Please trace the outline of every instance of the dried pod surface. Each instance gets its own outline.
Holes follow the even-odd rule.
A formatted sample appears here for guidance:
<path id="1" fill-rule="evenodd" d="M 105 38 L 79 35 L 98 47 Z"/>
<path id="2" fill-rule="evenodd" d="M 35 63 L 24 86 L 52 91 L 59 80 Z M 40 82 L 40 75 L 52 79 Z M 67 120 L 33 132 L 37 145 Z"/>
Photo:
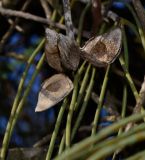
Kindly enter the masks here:
<path id="1" fill-rule="evenodd" d="M 62 61 L 62 65 L 66 68 L 70 70 L 76 70 L 78 67 L 80 59 L 80 49 L 76 43 L 68 37 L 61 34 L 59 34 L 58 48 L 59 48 L 61 60 Z"/>
<path id="2" fill-rule="evenodd" d="M 46 30 L 46 39 L 45 52 L 48 64 L 53 68 L 58 71 L 60 72 L 64 71 L 64 69 L 72 70 L 76 70 L 79 64 L 80 58 L 80 49 L 76 43 L 68 37 L 58 33 L 48 28 Z"/>
<path id="3" fill-rule="evenodd" d="M 91 63 L 96 66 L 98 67 L 102 67 L 107 65 L 111 63 L 116 59 L 120 52 L 122 40 L 122 33 L 120 28 L 115 28 L 109 32 L 99 36 L 92 38 L 88 41 L 86 43 L 82 49 L 82 53 L 81 55 L 83 59 L 87 59 Z"/>
<path id="4" fill-rule="evenodd" d="M 49 78 L 42 84 L 42 88 L 39 93 L 37 105 L 35 111 L 38 112 L 43 111 L 55 105 L 63 99 L 70 93 L 73 88 L 73 84 L 71 80 L 66 76 L 63 74 L 57 74 Z"/>
<path id="5" fill-rule="evenodd" d="M 45 49 L 45 53 L 47 60 L 48 64 L 53 68 L 58 71 L 61 72 L 63 71 L 63 69 L 61 65 L 61 62 L 59 53 L 58 44 L 58 40 L 59 36 L 58 33 L 48 28 L 46 30 L 46 40 Z"/>

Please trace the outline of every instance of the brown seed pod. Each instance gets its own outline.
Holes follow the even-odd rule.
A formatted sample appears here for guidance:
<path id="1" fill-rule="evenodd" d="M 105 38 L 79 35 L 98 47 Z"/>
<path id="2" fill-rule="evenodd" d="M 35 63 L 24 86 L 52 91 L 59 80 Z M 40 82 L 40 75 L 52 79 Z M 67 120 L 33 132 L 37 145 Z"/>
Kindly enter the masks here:
<path id="1" fill-rule="evenodd" d="M 63 69 L 61 65 L 60 54 L 59 55 L 58 42 L 59 34 L 56 32 L 48 28 L 46 30 L 46 40 L 45 49 L 45 53 L 47 60 L 48 64 L 53 68 L 58 71 L 61 72 L 63 71 Z"/>
<path id="2" fill-rule="evenodd" d="M 76 43 L 74 42 L 76 41 L 74 41 L 68 37 L 61 34 L 59 34 L 58 46 L 60 53 L 61 60 L 62 64 L 64 67 L 65 68 L 69 70 L 73 70 L 75 71 L 78 67 L 80 60 L 80 49 Z"/>
<path id="3" fill-rule="evenodd" d="M 55 105 L 63 99 L 71 92 L 73 88 L 73 84 L 72 82 L 68 77 L 63 74 L 57 74 L 49 78 L 42 84 L 42 88 L 39 93 L 38 100 L 35 111 L 38 112 L 43 111 Z"/>
<path id="4" fill-rule="evenodd" d="M 82 58 L 87 60 L 95 66 L 99 67 L 103 67 L 109 64 L 114 62 L 114 61 L 118 56 L 120 52 L 121 48 L 122 38 L 122 33 L 120 28 L 118 27 L 102 35 L 92 38 L 86 42 L 87 43 L 83 46 L 81 54 Z"/>
<path id="5" fill-rule="evenodd" d="M 46 39 L 45 52 L 48 64 L 53 68 L 58 71 L 61 72 L 65 70 L 65 69 L 70 70 L 76 70 L 79 64 L 80 58 L 80 49 L 76 43 L 68 37 L 58 33 L 48 28 L 46 30 Z"/>

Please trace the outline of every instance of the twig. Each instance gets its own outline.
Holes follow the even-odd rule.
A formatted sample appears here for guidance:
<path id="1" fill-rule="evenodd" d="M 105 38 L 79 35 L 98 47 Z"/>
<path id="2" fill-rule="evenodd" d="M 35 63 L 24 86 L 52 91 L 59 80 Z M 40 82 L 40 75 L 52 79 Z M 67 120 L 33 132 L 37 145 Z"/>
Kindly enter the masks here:
<path id="1" fill-rule="evenodd" d="M 132 112 L 136 113 L 140 113 L 141 111 L 141 106 L 145 106 L 145 78 L 144 76 L 144 81 L 143 82 L 139 93 L 139 97 L 137 101 L 135 108 L 134 106 L 134 111 Z"/>
<path id="2" fill-rule="evenodd" d="M 132 0 L 133 5 L 137 14 L 143 28 L 145 34 L 145 15 L 144 8 L 141 3 L 140 0 Z"/>
<path id="3" fill-rule="evenodd" d="M 47 0 L 40 0 L 41 4 L 42 7 L 45 13 L 47 19 L 50 19 L 51 16 L 51 12 L 47 2 L 45 1 Z"/>
<path id="4" fill-rule="evenodd" d="M 107 16 L 107 17 L 111 19 L 115 22 L 120 20 L 120 18 L 116 13 L 112 11 L 108 11 Z"/>
<path id="5" fill-rule="evenodd" d="M 141 23 L 139 19 L 135 13 L 132 7 L 130 7 L 132 6 L 126 3 L 124 3 L 127 7 L 131 13 L 132 14 L 137 26 L 141 41 L 144 51 L 145 51 L 145 38 L 143 29 Z"/>
<path id="6" fill-rule="evenodd" d="M 15 29 L 19 32 L 23 32 L 23 30 L 17 23 L 15 26 Z M 14 21 L 10 18 L 9 17 L 8 22 L 11 26 L 12 25 L 14 24 Z"/>
<path id="7" fill-rule="evenodd" d="M 144 76 L 144 81 L 143 82 L 140 90 L 138 99 L 137 100 L 136 105 L 133 110 L 133 115 L 137 113 L 141 113 L 142 106 L 144 106 L 145 104 L 145 78 Z M 135 126 L 135 123 L 133 122 L 130 123 L 129 122 L 125 128 L 126 133 L 128 131 Z M 116 154 L 121 151 L 122 150 L 118 150 Z"/>
<path id="8" fill-rule="evenodd" d="M 136 27 L 133 23 L 126 19 L 122 17 L 121 17 L 114 12 L 110 10 L 109 10 L 107 14 L 107 17 L 114 21 L 115 22 L 119 22 L 119 20 L 121 24 L 124 25 L 128 26 L 140 40 L 139 34 Z"/>
<path id="9" fill-rule="evenodd" d="M 124 76 L 124 72 L 115 67 L 112 67 L 112 70 L 114 73 L 122 78 L 126 78 Z M 133 81 L 135 84 L 136 85 L 139 87 L 141 86 L 141 82 L 139 80 L 132 76 Z"/>
<path id="10" fill-rule="evenodd" d="M 9 16 L 23 18 L 29 20 L 33 20 L 33 21 L 49 25 L 53 27 L 59 28 L 60 29 L 64 30 L 67 28 L 62 24 L 53 22 L 53 21 L 49 19 L 49 20 L 46 19 L 39 16 L 31 15 L 33 14 L 23 12 L 21 11 L 17 11 L 9 9 L 5 9 L 1 7 L 0 8 L 0 14 Z M 86 31 L 82 31 L 84 32 L 82 33 L 83 37 L 88 38 L 90 37 L 90 33 Z M 74 29 L 74 33 L 77 34 L 78 32 L 78 31 L 75 27 Z"/>
<path id="11" fill-rule="evenodd" d="M 50 134 L 44 137 L 33 145 L 34 148 L 38 147 L 42 147 L 44 144 L 48 143 L 51 138 L 52 135 Z"/>
<path id="12" fill-rule="evenodd" d="M 74 31 L 71 15 L 71 13 L 69 0 L 63 0 L 63 4 L 64 14 L 66 29 L 66 33 L 70 38 L 74 40 Z"/>
<path id="13" fill-rule="evenodd" d="M 25 62 L 26 63 L 28 63 L 29 56 L 25 56 L 22 54 L 16 54 L 15 52 L 11 52 L 7 54 L 6 53 L 6 57 L 14 58 L 14 59 Z"/>
<path id="14" fill-rule="evenodd" d="M 93 23 L 92 30 L 92 34 L 95 35 L 97 31 L 98 30 L 100 25 L 102 21 L 101 6 L 101 0 L 92 0 L 92 11 Z"/>
<path id="15" fill-rule="evenodd" d="M 131 77 L 125 64 L 125 62 L 122 56 L 120 56 L 119 60 L 122 67 L 124 71 L 126 78 L 127 79 L 131 89 L 134 95 L 134 96 L 137 104 L 139 97 L 140 99 L 140 97 L 135 86 Z M 128 130 L 133 127 L 134 123 L 132 123 L 134 122 L 130 123 L 126 126 L 125 131 L 129 131 Z M 144 113 L 144 109 L 142 105 L 141 107 L 141 111 L 140 109 L 141 113 Z"/>
<path id="16" fill-rule="evenodd" d="M 50 25 L 57 28 L 64 30 L 67 28 L 62 24 L 53 22 L 53 21 L 49 19 L 49 20 L 46 19 L 39 16 L 31 15 L 33 14 L 23 12 L 21 11 L 17 11 L 9 9 L 5 9 L 1 7 L 0 8 L 0 13 L 3 15 L 11 16 L 16 17 L 23 18 L 28 20 L 32 20 L 37 22 L 45 24 Z M 90 36 L 89 32 L 85 31 L 83 31 L 83 35 L 85 38 L 89 38 Z M 79 32 L 78 31 L 77 29 L 74 29 L 74 32 L 75 34 Z"/>
<path id="17" fill-rule="evenodd" d="M 109 114 L 110 115 L 114 116 L 117 118 L 115 119 L 120 119 L 120 115 L 119 112 L 118 112 L 116 107 L 114 106 L 119 105 L 121 105 L 120 101 L 119 101 L 108 92 L 107 93 L 105 97 L 105 101 L 103 106 L 107 111 Z M 92 92 L 91 94 L 91 98 L 97 105 L 99 102 L 99 96 L 94 92 Z"/>
<path id="18" fill-rule="evenodd" d="M 50 20 L 40 17 L 41 16 L 32 15 L 32 14 L 20 11 L 18 11 L 10 9 L 5 9 L 1 7 L 0 8 L 0 13 L 3 15 L 15 17 L 24 18 L 24 19 L 31 20 L 41 23 L 53 26 L 54 27 L 59 28 L 65 30 L 65 26 L 61 24 L 57 23 L 54 22 L 49 19 Z"/>
<path id="19" fill-rule="evenodd" d="M 12 24 L 6 33 L 5 33 L 0 42 L 0 52 L 1 50 L 2 52 L 3 46 L 6 42 L 14 30 L 17 25 L 17 24 L 19 20 L 17 17 L 15 20 L 16 21 L 12 21 L 11 20 Z M 30 3 L 31 1 L 32 0 L 27 0 L 24 4 L 21 9 L 22 11 L 26 10 L 26 9 Z M 8 22 L 10 20 L 9 18 Z"/>
<path id="20" fill-rule="evenodd" d="M 86 132 L 90 132 L 92 128 L 91 126 L 81 126 L 78 130 L 78 132 L 82 132 L 82 133 Z"/>
<path id="21" fill-rule="evenodd" d="M 107 5 L 103 14 L 104 17 L 106 17 L 108 13 L 110 8 L 111 8 L 112 5 L 114 0 L 110 0 L 108 3 L 108 5 Z"/>

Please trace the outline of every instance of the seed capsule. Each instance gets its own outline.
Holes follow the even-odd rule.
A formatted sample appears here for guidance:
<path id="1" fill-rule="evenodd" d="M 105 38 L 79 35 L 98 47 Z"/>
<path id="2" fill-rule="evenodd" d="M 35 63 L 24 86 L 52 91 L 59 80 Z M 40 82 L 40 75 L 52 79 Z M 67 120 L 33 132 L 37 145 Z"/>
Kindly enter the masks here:
<path id="1" fill-rule="evenodd" d="M 86 42 L 86 43 L 82 49 L 82 53 L 81 54 L 82 58 L 87 60 L 94 65 L 98 67 L 103 67 L 109 64 L 114 62 L 114 61 L 118 56 L 120 52 L 121 48 L 122 38 L 122 33 L 120 28 L 116 28 L 112 30 L 111 31 L 99 36 L 92 38 Z"/>
<path id="2" fill-rule="evenodd" d="M 63 99 L 71 92 L 73 88 L 73 84 L 72 82 L 68 77 L 63 74 L 57 74 L 49 78 L 42 84 L 42 88 L 39 93 L 38 100 L 35 111 L 38 112 L 43 111 L 55 105 Z"/>
<path id="3" fill-rule="evenodd" d="M 48 64 L 53 68 L 59 72 L 63 72 L 65 70 L 71 70 L 75 71 L 78 67 L 80 59 L 80 53 L 81 51 L 79 47 L 76 43 L 76 42 L 71 39 L 68 37 L 58 33 L 48 28 L 46 30 L 46 39 L 45 52 Z"/>

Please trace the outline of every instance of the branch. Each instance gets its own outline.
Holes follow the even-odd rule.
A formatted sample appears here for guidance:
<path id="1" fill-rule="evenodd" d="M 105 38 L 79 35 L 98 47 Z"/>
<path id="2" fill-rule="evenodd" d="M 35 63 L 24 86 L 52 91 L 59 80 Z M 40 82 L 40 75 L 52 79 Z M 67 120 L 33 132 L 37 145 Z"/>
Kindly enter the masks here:
<path id="1" fill-rule="evenodd" d="M 34 148 L 42 147 L 43 146 L 49 142 L 52 136 L 52 134 L 49 134 L 47 135 L 33 145 Z"/>
<path id="2" fill-rule="evenodd" d="M 42 7 L 45 13 L 47 19 L 50 19 L 51 16 L 51 12 L 47 2 L 45 1 L 47 0 L 40 0 L 41 4 Z"/>
<path id="3" fill-rule="evenodd" d="M 140 113 L 141 111 L 141 107 L 143 106 L 144 108 L 145 104 L 145 78 L 144 76 L 144 80 L 142 84 L 141 89 L 139 93 L 139 97 L 137 101 L 136 106 L 134 108 L 134 113 Z"/>
<path id="4" fill-rule="evenodd" d="M 1 7 L 0 8 L 0 14 L 8 16 L 10 16 L 22 18 L 29 20 L 32 20 L 36 22 L 42 23 L 47 25 L 51 25 L 51 26 L 64 30 L 67 28 L 62 24 L 53 22 L 52 20 L 40 17 L 41 16 L 36 16 L 29 13 L 24 12 L 20 11 L 13 10 L 9 9 L 5 9 Z M 89 38 L 90 37 L 90 33 L 86 31 L 83 31 L 83 35 L 85 38 Z M 74 33 L 77 34 L 78 32 L 78 30 L 74 28 Z"/>
<path id="5" fill-rule="evenodd" d="M 12 33 L 14 30 L 16 26 L 17 28 L 17 23 L 19 22 L 19 18 L 17 18 L 13 21 L 10 19 L 8 19 L 8 23 L 10 20 L 12 23 L 8 30 L 3 36 L 0 42 L 0 51 L 2 51 L 3 47 L 4 43 L 5 44 Z M 23 11 L 27 8 L 31 1 L 32 0 L 27 0 L 24 4 L 21 9 Z"/>
<path id="6" fill-rule="evenodd" d="M 74 30 L 71 16 L 71 13 L 69 0 L 63 0 L 63 4 L 64 14 L 66 29 L 66 32 L 67 36 L 68 36 L 72 39 L 74 40 L 74 31 L 72 30 Z"/>
<path id="7" fill-rule="evenodd" d="M 145 34 L 145 15 L 144 8 L 141 3 L 140 0 L 132 0 L 133 5 L 137 14 L 143 28 Z"/>
<path id="8" fill-rule="evenodd" d="M 57 23 L 54 22 L 50 20 L 43 18 L 39 16 L 33 15 L 32 14 L 20 11 L 18 11 L 10 9 L 5 9 L 1 7 L 0 8 L 0 14 L 8 16 L 10 16 L 22 18 L 29 20 L 31 20 L 41 23 L 48 25 L 50 25 L 57 28 L 65 30 L 66 29 L 64 25 Z"/>
<path id="9" fill-rule="evenodd" d="M 23 28 L 20 28 L 22 27 L 17 24 L 15 24 L 15 26 L 14 26 L 17 31 L 20 32 L 24 32 Z M 15 22 L 16 21 L 14 21 L 10 18 L 9 20 L 8 18 L 8 22 L 10 25 L 14 25 Z"/>
<path id="10" fill-rule="evenodd" d="M 141 87 L 139 94 L 139 98 L 137 100 L 136 105 L 133 110 L 133 114 L 141 113 L 142 109 L 143 106 L 144 108 L 145 104 L 145 78 L 144 76 L 144 80 Z M 135 124 L 136 123 L 130 123 L 126 126 L 125 131 L 126 131 L 130 130 Z"/>
<path id="11" fill-rule="evenodd" d="M 101 0 L 92 0 L 92 15 L 93 19 L 92 32 L 93 35 L 96 35 L 96 31 L 97 32 L 100 25 L 102 21 L 101 6 Z"/>
<path id="12" fill-rule="evenodd" d="M 21 61 L 27 63 L 29 58 L 28 56 L 24 56 L 23 54 L 18 54 L 14 52 L 9 52 L 11 53 L 8 53 L 7 52 L 6 57 L 13 58 L 19 61 Z"/>

